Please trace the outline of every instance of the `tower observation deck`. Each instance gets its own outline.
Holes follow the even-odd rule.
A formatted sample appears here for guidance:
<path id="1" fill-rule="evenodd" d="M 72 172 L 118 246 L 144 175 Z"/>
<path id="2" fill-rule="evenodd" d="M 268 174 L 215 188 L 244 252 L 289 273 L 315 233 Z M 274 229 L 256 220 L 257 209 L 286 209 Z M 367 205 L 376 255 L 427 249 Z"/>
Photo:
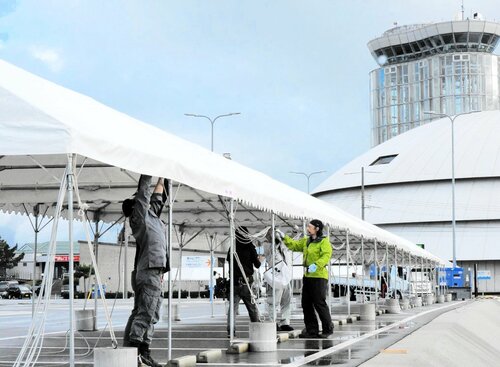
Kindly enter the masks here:
<path id="1" fill-rule="evenodd" d="M 500 110 L 500 58 L 493 53 L 500 39 L 500 23 L 486 21 L 475 15 L 474 19 L 459 20 L 436 23 L 408 25 L 393 28 L 368 43 L 368 48 L 380 67 L 370 73 L 372 132 L 372 144 L 376 145 L 413 128 L 437 118 L 436 116 L 424 114 L 424 111 L 433 111 L 437 113 L 456 114 L 473 110 Z"/>

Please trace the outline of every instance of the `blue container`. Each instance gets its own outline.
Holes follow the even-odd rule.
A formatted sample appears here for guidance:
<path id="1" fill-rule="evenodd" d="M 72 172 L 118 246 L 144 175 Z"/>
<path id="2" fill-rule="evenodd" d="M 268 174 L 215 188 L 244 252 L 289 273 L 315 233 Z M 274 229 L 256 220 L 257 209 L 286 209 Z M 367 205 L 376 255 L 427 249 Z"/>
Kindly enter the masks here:
<path id="1" fill-rule="evenodd" d="M 457 267 L 455 268 L 445 268 L 446 278 L 446 284 L 449 288 L 458 287 L 464 287 L 465 285 L 465 277 L 464 273 L 463 268 Z"/>

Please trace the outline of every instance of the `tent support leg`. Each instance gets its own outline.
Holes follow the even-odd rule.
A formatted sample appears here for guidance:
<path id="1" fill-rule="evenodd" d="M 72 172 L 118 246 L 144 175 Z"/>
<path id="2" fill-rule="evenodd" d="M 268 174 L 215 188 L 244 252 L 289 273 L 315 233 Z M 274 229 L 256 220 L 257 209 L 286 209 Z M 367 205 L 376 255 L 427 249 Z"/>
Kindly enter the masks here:
<path id="1" fill-rule="evenodd" d="M 328 261 L 328 304 L 330 315 L 332 311 L 332 293 L 331 270 L 332 272 L 331 257 Z M 330 239 L 330 227 L 328 224 L 326 228 L 327 230 L 327 237 L 330 244 L 331 244 Z"/>
<path id="2" fill-rule="evenodd" d="M 69 255 L 69 321 L 70 325 L 69 346 L 69 361 L 70 367 L 74 367 L 75 361 L 75 353 L 74 336 L 75 332 L 74 317 L 74 260 L 73 227 L 73 161 L 75 157 L 74 154 L 69 154 L 68 157 L 67 184 L 67 190 L 68 196 L 67 200 L 68 206 L 68 225 Z"/>
<path id="3" fill-rule="evenodd" d="M 273 211 L 271 214 L 271 229 L 272 233 L 271 236 L 272 244 L 271 242 L 272 258 L 272 270 L 273 268 L 272 275 L 272 306 L 273 308 L 272 319 L 275 324 L 277 322 L 276 317 L 277 319 L 276 310 L 276 305 L 275 284 L 275 264 L 276 266 L 275 259 L 275 254 L 276 256 L 275 249 L 275 215 Z"/>
<path id="4" fill-rule="evenodd" d="M 214 253 L 214 244 L 215 238 L 211 235 L 209 239 L 210 251 L 210 277 L 209 284 L 210 284 L 209 288 L 210 294 L 211 314 L 211 318 L 214 318 L 214 265 L 214 260 L 215 262 Z"/>
<path id="5" fill-rule="evenodd" d="M 230 281 L 229 314 L 229 318 L 230 346 L 233 342 L 235 331 L 235 321 L 234 298 L 234 256 L 235 236 L 234 213 L 234 199 L 231 198 L 230 201 L 229 224 L 230 224 L 230 267 L 229 271 Z"/>
<path id="6" fill-rule="evenodd" d="M 35 302 L 36 296 L 35 292 L 36 278 L 36 264 L 37 252 L 38 238 L 38 234 L 40 230 L 39 227 L 39 204 L 37 204 L 34 208 L 35 223 L 34 228 L 34 235 L 35 233 L 34 241 L 33 264 L 33 283 L 32 290 L 33 288 L 32 297 L 32 318 L 34 317 L 35 307 Z"/>
<path id="7" fill-rule="evenodd" d="M 95 265 L 97 268 L 98 264 L 98 250 L 100 234 L 99 231 L 99 212 L 96 212 L 95 216 L 94 217 L 95 224 L 94 241 L 94 247 Z M 94 274 L 94 312 L 93 327 L 94 331 L 98 330 L 97 325 L 98 303 L 98 292 L 96 276 Z"/>
<path id="8" fill-rule="evenodd" d="M 126 217 L 124 223 L 124 245 L 125 249 L 124 258 L 124 273 L 123 271 L 124 277 L 123 276 L 124 282 L 123 300 L 124 299 L 128 299 L 128 281 L 129 283 L 128 276 L 128 249 L 130 228 L 129 221 Z"/>
<path id="9" fill-rule="evenodd" d="M 376 310 L 378 310 L 378 293 L 379 277 L 378 260 L 377 249 L 378 245 L 376 240 L 374 240 L 374 254 L 375 274 L 375 300 Z"/>
<path id="10" fill-rule="evenodd" d="M 364 305 L 365 301 L 365 265 L 364 246 L 364 239 L 362 235 L 361 237 L 361 255 L 362 275 L 362 297 L 363 297 L 362 302 Z"/>
<path id="11" fill-rule="evenodd" d="M 167 236 L 168 252 L 169 259 L 171 259 L 172 254 L 173 224 L 173 184 L 172 180 L 168 180 L 168 220 Z M 167 359 L 170 361 L 172 358 L 172 281 L 171 270 L 168 273 L 168 342 Z M 179 264 L 179 268 L 182 266 Z"/>
<path id="12" fill-rule="evenodd" d="M 350 260 L 350 251 L 349 234 L 349 230 L 347 230 L 346 233 L 346 253 L 347 273 L 347 295 L 346 293 L 347 301 L 347 307 L 348 317 L 352 316 L 351 315 L 350 302 Z"/>

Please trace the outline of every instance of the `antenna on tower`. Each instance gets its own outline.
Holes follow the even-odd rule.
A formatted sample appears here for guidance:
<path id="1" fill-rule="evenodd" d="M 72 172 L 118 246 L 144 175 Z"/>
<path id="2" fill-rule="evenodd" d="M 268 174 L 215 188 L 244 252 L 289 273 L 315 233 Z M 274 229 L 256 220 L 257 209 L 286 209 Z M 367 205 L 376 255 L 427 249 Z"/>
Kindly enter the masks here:
<path id="1" fill-rule="evenodd" d="M 464 0 L 462 0 L 461 3 L 461 8 L 462 20 L 463 20 L 465 19 L 464 14 Z"/>

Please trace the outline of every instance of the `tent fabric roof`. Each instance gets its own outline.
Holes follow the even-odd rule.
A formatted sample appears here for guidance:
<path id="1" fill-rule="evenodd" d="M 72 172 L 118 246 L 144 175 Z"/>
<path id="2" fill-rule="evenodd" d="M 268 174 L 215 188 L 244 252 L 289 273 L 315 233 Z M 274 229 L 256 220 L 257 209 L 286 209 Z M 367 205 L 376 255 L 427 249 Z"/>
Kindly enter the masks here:
<path id="1" fill-rule="evenodd" d="M 0 147 L 0 210 L 13 213 L 32 212 L 38 203 L 42 203 L 41 214 L 50 214 L 59 189 L 59 181 L 64 173 L 68 153 L 77 154 L 77 177 L 82 200 L 90 205 L 90 211 L 101 220 L 110 222 L 121 217 L 120 202 L 134 192 L 139 173 L 170 178 L 178 184 L 174 218 L 176 224 L 194 228 L 227 228 L 226 207 L 221 197 L 233 198 L 239 202 L 239 220 L 243 223 L 269 223 L 270 212 L 292 218 L 320 218 L 334 228 L 348 230 L 353 234 L 386 243 L 438 262 L 442 260 L 418 248 L 410 242 L 356 218 L 339 209 L 279 182 L 261 173 L 224 158 L 203 148 L 110 108 L 92 99 L 43 79 L 0 60 L 0 136 L 2 143 Z"/>

